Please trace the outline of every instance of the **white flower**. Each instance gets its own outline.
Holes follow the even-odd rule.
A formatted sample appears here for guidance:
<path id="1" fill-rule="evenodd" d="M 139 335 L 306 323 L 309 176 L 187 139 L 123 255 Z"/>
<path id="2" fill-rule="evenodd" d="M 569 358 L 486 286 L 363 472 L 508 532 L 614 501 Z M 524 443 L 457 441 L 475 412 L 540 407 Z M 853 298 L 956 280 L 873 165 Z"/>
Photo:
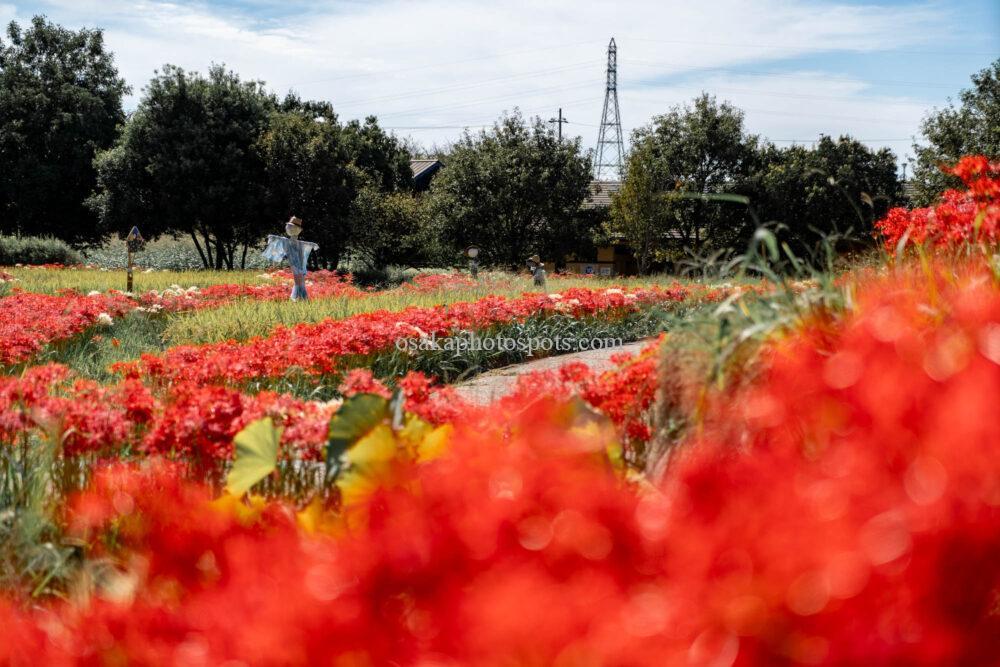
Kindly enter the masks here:
<path id="1" fill-rule="evenodd" d="M 196 286 L 191 286 L 185 291 L 189 294 L 195 294 L 200 292 L 200 289 Z"/>
<path id="2" fill-rule="evenodd" d="M 631 293 L 627 294 L 625 294 L 624 297 L 625 299 L 634 300 L 638 299 L 638 295 Z"/>
<path id="3" fill-rule="evenodd" d="M 555 300 L 560 300 L 563 298 L 561 294 L 555 293 L 550 293 L 552 294 L 548 294 L 548 298 Z"/>
<path id="4" fill-rule="evenodd" d="M 90 297 L 100 296 L 102 292 L 95 290 L 91 290 L 93 291 L 88 292 L 87 296 Z"/>
<path id="5" fill-rule="evenodd" d="M 144 270 L 143 271 L 144 275 L 145 274 L 153 273 L 155 270 L 156 269 L 151 267 Z"/>
<path id="6" fill-rule="evenodd" d="M 107 312 L 103 312 L 97 315 L 96 322 L 103 326 L 111 326 L 113 323 L 113 319 Z"/>
<path id="7" fill-rule="evenodd" d="M 618 288 L 610 288 L 605 291 L 605 294 L 610 295 L 619 295 L 623 294 L 623 290 L 622 290 Z"/>

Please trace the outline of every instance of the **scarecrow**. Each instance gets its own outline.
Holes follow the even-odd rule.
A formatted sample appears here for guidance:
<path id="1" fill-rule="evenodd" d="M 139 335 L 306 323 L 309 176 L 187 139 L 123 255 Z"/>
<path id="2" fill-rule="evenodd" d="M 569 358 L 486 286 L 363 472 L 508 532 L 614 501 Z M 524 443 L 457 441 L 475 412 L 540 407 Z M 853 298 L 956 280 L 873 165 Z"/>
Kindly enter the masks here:
<path id="1" fill-rule="evenodd" d="M 538 254 L 536 254 L 528 258 L 527 263 L 528 268 L 532 275 L 534 284 L 536 286 L 544 287 L 546 283 L 546 273 L 544 267 L 544 263 L 542 263 Z"/>
<path id="2" fill-rule="evenodd" d="M 305 280 L 307 272 L 307 264 L 310 253 L 319 248 L 316 243 L 300 241 L 298 237 L 302 230 L 302 220 L 293 215 L 285 226 L 287 237 L 269 235 L 267 248 L 263 252 L 263 257 L 273 262 L 280 262 L 287 259 L 292 272 L 294 284 L 291 295 L 291 300 L 308 300 Z"/>

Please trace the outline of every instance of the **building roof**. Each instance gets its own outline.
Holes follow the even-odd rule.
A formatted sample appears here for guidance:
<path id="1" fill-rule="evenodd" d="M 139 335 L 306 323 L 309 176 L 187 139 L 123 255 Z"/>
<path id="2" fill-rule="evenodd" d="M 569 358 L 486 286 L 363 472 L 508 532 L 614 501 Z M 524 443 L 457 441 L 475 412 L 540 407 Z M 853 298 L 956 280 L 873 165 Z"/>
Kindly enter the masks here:
<path id="1" fill-rule="evenodd" d="M 420 177 L 425 172 L 429 170 L 435 170 L 444 164 L 439 161 L 441 160 L 433 159 L 412 159 L 410 162 L 411 171 L 415 179 Z"/>
<path id="2" fill-rule="evenodd" d="M 419 192 L 423 192 L 428 190 L 435 175 L 444 165 L 440 160 L 434 159 L 412 159 L 410 165 L 414 189 Z"/>
<path id="3" fill-rule="evenodd" d="M 621 181 L 591 181 L 590 186 L 590 192 L 583 204 L 583 208 L 587 209 L 603 207 L 608 207 L 611 203 L 611 194 L 619 192 L 621 185 Z"/>

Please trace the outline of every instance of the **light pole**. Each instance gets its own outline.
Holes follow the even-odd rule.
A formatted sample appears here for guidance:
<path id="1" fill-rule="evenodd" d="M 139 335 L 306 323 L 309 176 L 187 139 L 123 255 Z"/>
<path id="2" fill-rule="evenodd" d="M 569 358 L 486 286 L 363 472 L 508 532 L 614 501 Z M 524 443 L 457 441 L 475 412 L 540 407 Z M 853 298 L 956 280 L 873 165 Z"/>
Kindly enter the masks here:
<path id="1" fill-rule="evenodd" d="M 465 252 L 469 259 L 469 268 L 471 277 L 474 279 L 478 279 L 478 260 L 479 248 L 475 246 L 469 246 Z"/>

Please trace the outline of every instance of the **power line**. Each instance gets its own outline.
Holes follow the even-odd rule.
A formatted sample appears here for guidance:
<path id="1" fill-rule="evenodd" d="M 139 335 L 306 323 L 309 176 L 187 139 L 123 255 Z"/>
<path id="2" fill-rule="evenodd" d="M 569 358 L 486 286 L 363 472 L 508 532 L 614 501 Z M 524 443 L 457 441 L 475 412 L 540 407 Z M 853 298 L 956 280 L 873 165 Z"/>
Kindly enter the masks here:
<path id="1" fill-rule="evenodd" d="M 912 138 L 887 139 L 873 139 L 850 137 L 856 141 L 869 143 L 892 142 L 908 142 L 912 141 Z M 811 139 L 773 139 L 764 137 L 766 140 L 771 142 L 792 143 L 814 143 L 820 141 L 819 137 Z"/>
<path id="2" fill-rule="evenodd" d="M 756 44 L 715 42 L 684 40 L 671 40 L 640 38 L 630 38 L 636 41 L 658 43 L 706 46 L 714 46 L 769 49 L 777 50 L 800 49 L 816 50 L 818 45 L 814 43 L 806 45 L 785 43 L 781 44 Z M 995 57 L 996 53 L 978 52 L 946 51 L 932 51 L 928 50 L 908 51 L 889 48 L 875 49 L 847 48 L 831 46 L 822 50 L 835 51 L 853 51 L 891 53 L 914 55 L 940 55 L 963 56 L 980 56 Z"/>
<path id="3" fill-rule="evenodd" d="M 712 87 L 702 87 L 702 90 L 724 91 L 740 93 L 746 93 L 770 97 L 776 97 L 792 99 L 813 99 L 843 101 L 858 101 L 858 97 L 822 95 L 777 91 L 710 86 Z M 696 85 L 689 86 L 694 88 L 701 87 Z"/>
<path id="4" fill-rule="evenodd" d="M 711 66 L 702 66 L 671 62 L 634 60 L 623 60 L 628 64 L 634 64 L 639 66 L 674 67 L 684 68 L 683 71 L 669 74 L 683 74 L 704 71 L 723 71 L 754 76 L 788 76 L 793 73 L 771 70 L 747 70 L 737 67 Z M 869 79 L 858 79 L 845 76 L 825 75 L 828 79 L 837 80 L 849 83 L 875 83 L 879 84 L 935 88 L 954 90 L 956 85 L 934 82 L 917 82 L 893 80 Z"/>

